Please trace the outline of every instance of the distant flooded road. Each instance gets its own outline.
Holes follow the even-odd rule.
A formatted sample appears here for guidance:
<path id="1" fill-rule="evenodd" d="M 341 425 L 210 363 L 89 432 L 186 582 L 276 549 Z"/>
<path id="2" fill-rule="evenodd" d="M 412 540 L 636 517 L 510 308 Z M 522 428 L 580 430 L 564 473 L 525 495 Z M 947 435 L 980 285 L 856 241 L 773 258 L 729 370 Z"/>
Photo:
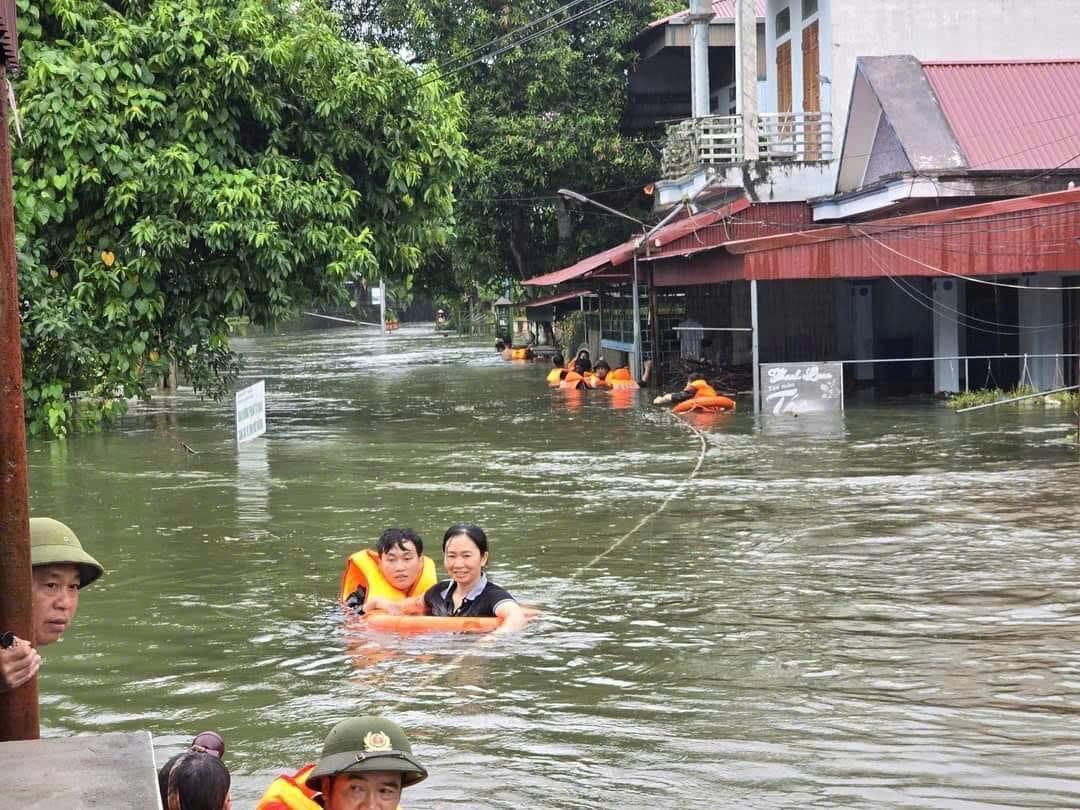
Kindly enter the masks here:
<path id="1" fill-rule="evenodd" d="M 603 391 L 571 396 L 545 388 L 544 367 L 500 362 L 488 346 L 411 327 L 391 337 L 340 330 L 241 340 L 249 380 L 266 379 L 269 435 L 237 449 L 230 402 L 206 403 L 182 393 L 134 410 L 117 432 L 30 446 L 31 512 L 68 521 L 110 573 L 85 593 L 70 637 L 46 649 L 40 684 L 45 733 L 150 729 L 164 759 L 199 731 L 214 727 L 226 737 L 236 808 L 249 808 L 277 773 L 314 761 L 329 726 L 348 715 L 385 712 L 408 729 L 432 778 L 405 793 L 403 806 L 529 808 L 1080 807 L 1080 556 L 1077 537 L 1080 466 L 1067 411 L 992 409 L 961 417 L 931 404 L 857 405 L 832 423 L 793 419 L 756 424 L 748 411 L 695 423 L 706 443 L 704 461 L 691 482 L 703 445 L 686 423 L 641 401 L 615 402 Z M 462 519 L 483 525 L 492 541 L 491 577 L 544 613 L 520 638 L 480 649 L 475 638 L 381 638 L 345 628 L 334 599 L 345 558 L 394 524 L 417 528 L 436 558 L 443 529 Z M 680 488 L 661 513 L 627 535 Z"/>

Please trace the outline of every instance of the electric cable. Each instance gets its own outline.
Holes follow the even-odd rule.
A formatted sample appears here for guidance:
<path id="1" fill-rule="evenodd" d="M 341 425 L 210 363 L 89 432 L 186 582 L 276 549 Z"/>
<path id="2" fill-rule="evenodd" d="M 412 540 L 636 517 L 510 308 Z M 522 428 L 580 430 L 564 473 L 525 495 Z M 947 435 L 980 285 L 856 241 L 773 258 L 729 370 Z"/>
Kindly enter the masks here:
<path id="1" fill-rule="evenodd" d="M 1003 282 L 996 282 L 972 276 L 967 276 L 942 269 L 905 254 L 893 248 L 860 228 L 852 228 L 855 232 L 901 258 L 937 273 L 972 283 L 995 287 L 1029 291 L 1052 292 L 1075 291 L 1080 289 L 1076 286 L 1068 287 L 1064 286 L 1056 287 L 1033 285 L 1022 285 Z M 1024 273 L 1021 269 L 1016 273 Z"/>
<path id="2" fill-rule="evenodd" d="M 444 62 L 428 68 L 421 72 L 422 77 L 433 71 L 442 72 L 455 63 L 467 59 L 495 45 L 500 42 L 537 25 L 573 7 L 589 0 L 572 0 L 558 8 L 488 41 Z"/>
<path id="3" fill-rule="evenodd" d="M 538 31 L 534 32 L 494 50 L 484 53 L 482 57 L 454 67 L 446 73 L 432 72 L 431 78 L 427 78 L 428 74 L 421 74 L 419 85 L 423 86 L 436 80 L 449 78 L 459 72 L 489 59 L 493 59 L 501 54 L 522 46 L 533 40 L 566 26 L 576 21 L 614 4 L 621 0 L 600 0 L 593 5 L 576 13 L 564 20 Z"/>

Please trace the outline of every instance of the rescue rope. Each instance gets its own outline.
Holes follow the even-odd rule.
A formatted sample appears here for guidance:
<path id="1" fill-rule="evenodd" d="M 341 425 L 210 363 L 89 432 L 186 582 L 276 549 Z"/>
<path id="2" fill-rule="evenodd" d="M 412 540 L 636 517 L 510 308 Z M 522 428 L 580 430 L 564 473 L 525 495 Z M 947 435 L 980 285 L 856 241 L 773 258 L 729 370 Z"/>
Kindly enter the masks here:
<path id="1" fill-rule="evenodd" d="M 667 508 L 667 506 L 689 486 L 700 470 L 704 461 L 708 447 L 704 434 L 697 427 L 679 418 L 679 422 L 691 430 L 697 437 L 701 446 L 700 452 L 693 468 L 685 480 L 668 495 L 654 511 L 644 516 L 630 530 L 620 537 L 605 550 L 598 554 L 586 564 L 574 571 L 570 578 L 577 577 L 611 554 Z"/>
<path id="2" fill-rule="evenodd" d="M 668 505 L 690 485 L 701 469 L 707 453 L 708 444 L 703 432 L 688 422 L 673 416 L 680 423 L 689 429 L 698 438 L 700 449 L 696 462 L 685 480 L 668 495 L 655 510 L 643 517 L 627 532 L 617 539 L 606 549 L 571 574 L 571 579 L 577 577 L 611 554 L 666 509 Z M 409 690 L 412 694 L 430 685 L 443 676 L 453 671 L 462 663 L 475 655 L 471 650 L 460 654 L 450 661 L 442 665 L 430 673 L 428 677 L 415 682 Z M 479 644 L 491 643 L 493 637 L 485 636 L 480 639 Z"/>

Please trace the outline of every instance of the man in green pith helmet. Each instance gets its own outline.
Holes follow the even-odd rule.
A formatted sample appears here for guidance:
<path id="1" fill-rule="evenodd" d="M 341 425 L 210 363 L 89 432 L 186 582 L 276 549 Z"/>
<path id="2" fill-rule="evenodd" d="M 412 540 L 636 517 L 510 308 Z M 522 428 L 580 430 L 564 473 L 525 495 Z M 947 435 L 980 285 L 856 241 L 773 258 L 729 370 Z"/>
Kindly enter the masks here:
<path id="1" fill-rule="evenodd" d="M 32 577 L 32 640 L 10 637 L 10 646 L 0 650 L 0 691 L 9 691 L 28 683 L 37 673 L 42 661 L 37 649 L 58 640 L 70 624 L 77 610 L 80 590 L 99 578 L 105 572 L 101 564 L 85 551 L 75 533 L 65 524 L 49 518 L 30 518 Z"/>
<path id="2" fill-rule="evenodd" d="M 321 807 L 327 810 L 396 810 L 403 788 L 416 784 L 427 777 L 427 771 L 413 755 L 411 745 L 404 732 L 398 725 L 382 717 L 369 715 L 342 721 L 331 730 L 325 741 L 320 759 L 314 766 L 308 766 L 291 777 L 281 777 L 272 784 L 257 805 L 257 810 L 302 810 Z"/>

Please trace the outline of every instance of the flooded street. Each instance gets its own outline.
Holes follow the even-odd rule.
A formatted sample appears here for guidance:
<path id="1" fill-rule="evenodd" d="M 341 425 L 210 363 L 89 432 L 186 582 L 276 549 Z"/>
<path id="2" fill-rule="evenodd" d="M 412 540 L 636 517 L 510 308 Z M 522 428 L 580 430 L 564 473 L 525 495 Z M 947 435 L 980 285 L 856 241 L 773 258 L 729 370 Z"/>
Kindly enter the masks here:
<path id="1" fill-rule="evenodd" d="M 110 573 L 85 593 L 70 637 L 45 650 L 40 686 L 45 734 L 150 729 L 162 761 L 199 731 L 214 727 L 226 738 L 236 808 L 249 808 L 277 773 L 314 761 L 329 726 L 349 714 L 385 713 L 405 726 L 432 777 L 404 794 L 404 806 L 530 808 L 1055 807 L 1080 806 L 1080 565 L 1075 498 L 1080 476 L 1069 411 L 992 409 L 964 416 L 931 404 L 854 405 L 833 424 L 794 419 L 756 424 L 748 411 L 689 424 L 642 402 L 614 402 L 604 391 L 573 395 L 547 389 L 542 366 L 500 362 L 489 346 L 412 327 L 390 338 L 339 330 L 242 340 L 246 382 L 266 379 L 269 434 L 237 449 L 231 401 L 209 404 L 184 393 L 134 409 L 116 432 L 30 446 L 31 513 L 67 521 Z M 543 613 L 520 638 L 489 647 L 469 637 L 389 638 L 346 627 L 335 601 L 345 558 L 395 524 L 415 527 L 440 566 L 442 530 L 461 519 L 484 526 L 492 542 L 491 577 Z"/>

